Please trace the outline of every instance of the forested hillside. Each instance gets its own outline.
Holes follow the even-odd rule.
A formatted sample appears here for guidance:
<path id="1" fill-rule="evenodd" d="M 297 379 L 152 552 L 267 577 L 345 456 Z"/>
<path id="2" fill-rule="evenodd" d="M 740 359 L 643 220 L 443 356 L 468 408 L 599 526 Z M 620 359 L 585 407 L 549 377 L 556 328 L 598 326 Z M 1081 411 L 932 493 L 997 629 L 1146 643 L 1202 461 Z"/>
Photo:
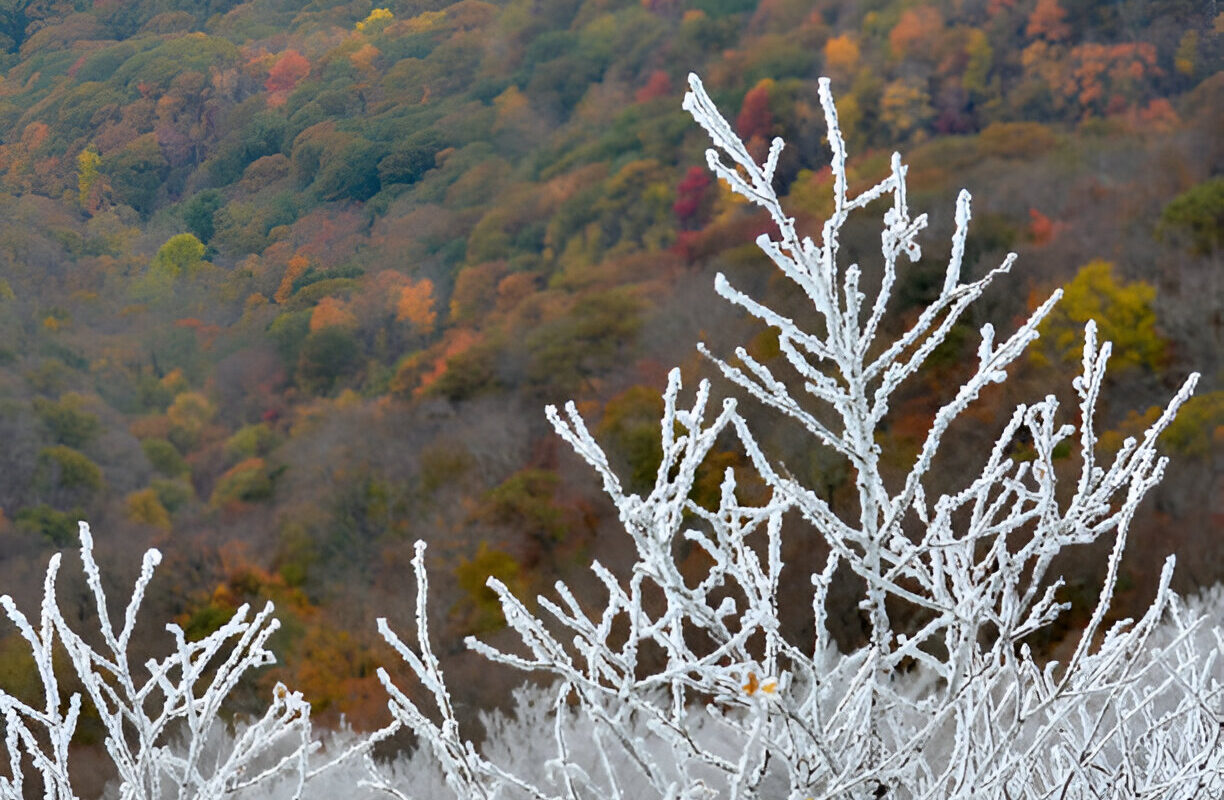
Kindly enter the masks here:
<path id="1" fill-rule="evenodd" d="M 463 680 L 462 634 L 496 635 L 504 621 L 483 579 L 492 573 L 526 597 L 596 556 L 618 563 L 599 535 L 614 519 L 593 478 L 560 448 L 541 408 L 574 397 L 626 476 L 653 482 L 665 367 L 680 362 L 687 376 L 714 374 L 689 343 L 751 340 L 758 361 L 781 358 L 776 337 L 710 298 L 711 275 L 719 269 L 776 308 L 788 308 L 787 286 L 772 282 L 751 239 L 773 223 L 714 183 L 704 165 L 702 134 L 679 108 L 686 74 L 696 71 L 759 159 L 775 135 L 787 139 L 777 183 L 801 228 L 815 232 L 832 207 L 816 76 L 830 75 L 858 189 L 885 176 L 893 148 L 907 152 L 913 205 L 933 213 L 922 261 L 902 271 L 889 324 L 899 328 L 938 294 L 948 253 L 954 191 L 966 185 L 976 196 L 966 272 L 979 276 L 1011 249 L 1021 254 L 1015 277 L 934 356 L 938 367 L 895 403 L 884 451 L 900 471 L 973 356 L 977 326 L 1022 318 L 1054 285 L 1070 284 L 1033 357 L 975 409 L 963 451 L 993 440 L 1018 395 L 1071 384 L 1083 321 L 1094 316 L 1116 349 L 1105 420 L 1107 448 L 1142 430 L 1191 368 L 1205 381 L 1163 441 L 1175 464 L 1138 519 L 1119 586 L 1118 613 L 1146 606 L 1162 555 L 1176 550 L 1181 591 L 1224 580 L 1222 526 L 1224 159 L 1223 14 L 1195 0 L 950 0 L 935 2 L 812 0 L 431 0 L 387 3 L 271 0 L 5 0 L 0 18 L 0 585 L 19 598 L 35 598 L 48 551 L 72 544 L 78 517 L 92 520 L 101 559 L 128 566 L 152 542 L 168 554 L 157 603 L 196 636 L 210 632 L 246 600 L 271 597 L 286 625 L 275 644 L 282 663 L 265 677 L 301 689 L 320 714 L 372 725 L 386 709 L 373 667 L 386 662 L 370 619 L 410 617 L 412 541 L 430 541 L 440 636 L 453 652 L 452 683 L 474 704 L 497 701 L 506 687 Z M 790 447 L 786 427 L 757 428 L 794 473 L 824 487 L 833 506 L 855 503 L 846 467 L 828 452 Z M 1097 552 L 1066 559 L 1066 598 L 1082 610 L 1095 600 Z M 871 267 L 879 229 L 864 220 L 843 230 L 843 249 Z M 0 675 L 20 681 L 27 657 L 15 633 L 0 641 Z M 863 635 L 857 609 L 848 606 L 838 640 L 850 645 Z M 711 468 L 702 485 L 716 503 L 721 471 Z M 818 559 L 797 544 L 787 560 Z M 728 442 L 722 465 L 743 460 Z"/>

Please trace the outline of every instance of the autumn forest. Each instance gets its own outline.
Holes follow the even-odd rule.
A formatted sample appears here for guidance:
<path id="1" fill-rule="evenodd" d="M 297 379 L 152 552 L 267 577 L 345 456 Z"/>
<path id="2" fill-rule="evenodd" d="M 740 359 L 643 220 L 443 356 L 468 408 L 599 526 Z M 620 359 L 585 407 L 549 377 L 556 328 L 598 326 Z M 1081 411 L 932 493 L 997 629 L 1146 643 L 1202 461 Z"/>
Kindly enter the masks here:
<path id="1" fill-rule="evenodd" d="M 815 231 L 831 209 L 828 154 L 815 80 L 829 75 L 852 154 L 850 178 L 865 187 L 887 174 L 893 149 L 907 153 L 912 206 L 932 215 L 921 262 L 903 269 L 887 324 L 901 328 L 940 291 L 958 188 L 975 194 L 966 272 L 978 276 L 1016 250 L 1015 279 L 990 294 L 892 409 L 881 457 L 901 475 L 941 403 L 967 370 L 981 323 L 1012 329 L 1056 285 L 1067 295 L 1010 381 L 982 397 L 942 470 L 955 470 L 992 441 L 1017 400 L 1069 385 L 1078 367 L 1083 323 L 1092 316 L 1116 347 L 1102 427 L 1106 451 L 1143 429 L 1189 370 L 1202 371 L 1203 385 L 1161 442 L 1174 464 L 1136 521 L 1114 605 L 1119 616 L 1147 606 L 1162 557 L 1179 553 L 1176 589 L 1185 593 L 1224 580 L 1224 281 L 1224 10 L 1201 0 L 647 0 L 201 0 L 2 0 L 0 13 L 0 584 L 24 604 L 35 602 L 48 553 L 75 543 L 77 519 L 89 519 L 110 572 L 126 577 L 150 544 L 167 554 L 150 605 L 197 637 L 216 629 L 242 601 L 273 599 L 284 627 L 274 642 L 280 661 L 247 690 L 256 698 L 278 679 L 304 692 L 321 719 L 374 727 L 387 713 L 373 667 L 391 662 L 371 620 L 410 620 L 413 541 L 429 541 L 440 650 L 468 711 L 504 702 L 510 687 L 486 678 L 460 641 L 472 632 L 496 642 L 505 624 L 484 579 L 492 573 L 527 598 L 598 559 L 617 566 L 614 508 L 544 419 L 543 405 L 574 398 L 630 484 L 651 485 L 659 463 L 661 393 L 672 363 L 690 378 L 717 376 L 690 342 L 724 353 L 741 340 L 761 363 L 780 358 L 776 336 L 713 297 L 712 276 L 719 270 L 774 307 L 805 313 L 751 242 L 773 224 L 711 179 L 702 135 L 679 106 L 688 72 L 697 72 L 758 158 L 776 135 L 786 140 L 776 184 L 801 227 Z M 856 503 L 852 478 L 834 454 L 797 446 L 785 425 L 744 403 L 771 452 L 841 509 Z M 1073 622 L 1094 604 L 1103 560 L 1091 547 L 1060 561 Z M 30 679 L 25 644 L 7 628 L 0 640 L 0 680 L 16 694 Z M 843 250 L 871 273 L 879 229 L 866 219 L 843 230 Z M 722 468 L 744 460 L 730 441 L 695 490 L 716 507 Z M 866 625 L 851 603 L 833 633 L 846 648 L 860 642 Z M 816 564 L 823 554 L 793 543 L 786 563 Z"/>

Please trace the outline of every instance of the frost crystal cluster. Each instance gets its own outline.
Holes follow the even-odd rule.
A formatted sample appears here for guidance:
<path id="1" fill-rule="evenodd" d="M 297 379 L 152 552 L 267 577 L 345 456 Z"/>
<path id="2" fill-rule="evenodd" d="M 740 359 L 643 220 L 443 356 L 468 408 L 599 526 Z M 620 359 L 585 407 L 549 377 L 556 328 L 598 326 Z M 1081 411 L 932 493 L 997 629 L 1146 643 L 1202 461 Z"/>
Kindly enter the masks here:
<path id="1" fill-rule="evenodd" d="M 148 553 L 120 631 L 112 627 L 85 525 L 81 553 L 101 624 L 101 646 L 91 646 L 69 626 L 54 597 L 58 557 L 51 562 L 38 630 L 6 596 L 0 602 L 31 648 L 46 695 L 39 708 L 0 692 L 11 779 L 0 779 L 0 797 L 23 797 L 22 775 L 37 773 L 47 798 L 74 798 L 67 762 L 82 697 L 62 697 L 50 654 L 61 646 L 102 720 L 124 798 L 302 797 L 308 779 L 406 725 L 433 766 L 406 778 L 403 760 L 376 769 L 361 782 L 365 791 L 402 798 L 601 800 L 972 798 L 1216 798 L 1224 796 L 1224 644 L 1220 628 L 1168 590 L 1174 559 L 1166 562 L 1154 603 L 1141 619 L 1105 624 L 1130 521 L 1166 466 L 1155 440 L 1190 394 L 1198 377 L 1192 375 L 1141 440 L 1129 439 L 1110 461 L 1097 461 L 1092 417 L 1111 349 L 1087 326 L 1074 425 L 1064 424 L 1054 395 L 1016 409 L 980 465 L 955 491 L 937 497 L 931 467 L 951 424 L 1021 356 L 1059 296 L 1055 292 L 1018 330 L 1000 339 L 984 325 L 974 373 L 939 410 L 914 461 L 899 479 L 884 477 L 876 437 L 894 396 L 1014 258 L 977 280 L 961 278 L 971 198 L 958 197 L 951 254 L 939 296 L 896 341 L 882 341 L 881 326 L 902 260 L 916 261 L 926 218 L 907 210 L 904 164 L 894 154 L 889 178 L 858 195 L 848 193 L 845 150 L 826 79 L 819 87 L 832 153 L 834 207 L 818 242 L 798 234 L 771 186 L 783 144 L 777 139 L 758 165 L 693 76 L 684 106 L 713 139 L 709 167 L 736 192 L 767 211 L 778 231 L 757 243 L 812 307 L 806 328 L 717 279 L 718 294 L 777 331 L 787 373 L 779 375 L 741 348 L 727 361 L 703 349 L 730 381 L 848 462 L 858 492 L 853 518 L 838 512 L 761 448 L 733 399 L 716 402 L 706 381 L 684 399 L 678 370 L 663 395 L 662 458 L 653 488 L 643 496 L 627 492 L 574 406 L 546 410 L 555 429 L 598 473 L 637 556 L 628 575 L 591 565 L 606 599 L 580 598 L 561 582 L 536 614 L 495 579 L 488 580 L 522 646 L 507 652 L 470 638 L 468 644 L 490 660 L 552 679 L 547 688 L 519 694 L 518 719 L 486 718 L 489 737 L 480 748 L 464 737 L 428 636 L 423 542 L 416 547 L 417 635 L 406 643 L 381 619 L 378 628 L 422 685 L 405 691 L 380 670 L 395 722 L 319 764 L 305 701 L 280 685 L 265 716 L 230 733 L 217 721 L 220 705 L 244 671 L 272 660 L 264 645 L 275 626 L 270 607 L 250 618 L 245 608 L 216 633 L 193 643 L 171 624 L 176 653 L 136 670 L 126 657 L 135 617 L 159 556 Z M 1050 564 L 1062 548 L 1106 538 L 1114 541 L 1100 600 L 1065 663 L 1041 663 L 1024 642 L 1066 612 Z M 824 538 L 829 559 L 810 579 L 815 628 L 806 642 L 787 639 L 778 620 L 784 526 Z M 737 439 L 767 493 L 759 506 L 741 500 L 734 471 L 727 469 L 716 511 L 691 500 L 697 475 L 719 439 Z M 840 264 L 838 236 L 850 214 L 886 201 L 877 293 L 866 296 L 859 266 Z M 830 584 L 839 568 L 859 577 L 869 640 L 854 653 L 839 653 L 827 630 Z M 1060 492 L 1053 459 L 1062 443 L 1078 442 L 1078 472 Z M 687 546 L 709 555 L 702 574 L 682 573 L 676 556 Z M 1019 464 L 1006 454 L 1022 438 L 1035 457 Z M 889 617 L 908 608 L 905 626 Z"/>

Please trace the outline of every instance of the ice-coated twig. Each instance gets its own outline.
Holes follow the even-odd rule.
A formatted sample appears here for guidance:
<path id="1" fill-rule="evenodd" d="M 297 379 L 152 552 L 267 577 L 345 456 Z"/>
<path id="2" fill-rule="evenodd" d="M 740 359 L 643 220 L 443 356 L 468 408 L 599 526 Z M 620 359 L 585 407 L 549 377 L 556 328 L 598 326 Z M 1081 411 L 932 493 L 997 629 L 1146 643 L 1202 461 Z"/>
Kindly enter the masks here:
<path id="1" fill-rule="evenodd" d="M 161 557 L 156 549 L 147 552 L 125 609 L 122 628 L 116 630 L 111 622 L 103 578 L 93 554 L 93 537 L 86 523 L 79 526 L 80 556 L 88 588 L 94 601 L 102 648 L 95 648 L 64 618 L 56 596 L 56 580 L 62 560 L 58 553 L 52 557 L 45 577 L 39 629 L 35 629 L 8 596 L 0 597 L 0 604 L 30 647 L 44 692 L 44 708 L 35 709 L 0 690 L 10 777 L 0 777 L 0 797 L 14 800 L 26 796 L 24 783 L 27 769 L 39 774 L 46 798 L 77 798 L 68 768 L 71 742 L 84 701 L 90 703 L 106 734 L 105 745 L 118 773 L 117 794 L 125 800 L 213 800 L 272 785 L 289 786 L 292 797 L 299 798 L 308 780 L 344 760 L 361 754 L 390 731 L 379 732 L 320 765 L 311 758 L 318 746 L 312 735 L 309 702 L 278 683 L 267 711 L 258 719 L 238 726 L 229 737 L 222 705 L 246 672 L 275 662 L 265 643 L 278 626 L 270 603 L 253 617 L 245 604 L 215 632 L 191 642 L 177 624 L 166 625 L 176 649 L 163 659 L 151 659 L 138 670 L 129 661 L 129 650 L 140 607 Z M 63 698 L 50 654 L 61 647 L 84 693 Z"/>

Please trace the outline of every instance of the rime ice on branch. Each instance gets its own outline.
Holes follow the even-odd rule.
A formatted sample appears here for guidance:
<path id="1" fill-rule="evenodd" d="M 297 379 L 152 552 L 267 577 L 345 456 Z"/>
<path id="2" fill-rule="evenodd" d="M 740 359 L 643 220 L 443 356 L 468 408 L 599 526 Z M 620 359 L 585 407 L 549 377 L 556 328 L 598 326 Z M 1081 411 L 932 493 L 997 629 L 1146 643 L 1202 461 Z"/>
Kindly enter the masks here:
<path id="1" fill-rule="evenodd" d="M 48 567 L 37 631 L 8 595 L 0 597 L 0 604 L 31 649 L 43 692 L 42 707 L 34 707 L 0 690 L 9 777 L 0 776 L 0 798 L 19 800 L 37 788 L 26 783 L 29 771 L 38 775 L 46 800 L 73 800 L 77 797 L 68 768 L 70 744 L 82 710 L 82 696 L 75 692 L 65 699 L 53 663 L 53 652 L 61 647 L 105 731 L 105 747 L 118 773 L 118 796 L 124 800 L 210 800 L 223 797 L 256 796 L 276 785 L 284 796 L 298 798 L 306 781 L 343 760 L 363 752 L 394 729 L 387 729 L 322 763 L 310 757 L 319 746 L 312 738 L 309 702 L 279 683 L 264 715 L 229 734 L 221 706 L 247 671 L 276 662 L 264 645 L 279 626 L 271 602 L 253 616 L 245 603 L 226 624 L 199 641 L 188 641 L 178 624 L 165 625 L 176 645 L 173 654 L 133 666 L 128 653 L 139 610 L 161 555 L 156 549 L 146 552 L 119 630 L 112 624 L 88 525 L 79 524 L 83 569 L 95 605 L 102 647 L 91 646 L 66 620 L 55 597 L 60 554 L 53 556 Z"/>
<path id="2" fill-rule="evenodd" d="M 683 105 L 713 139 L 707 164 L 733 190 L 768 212 L 780 234 L 756 242 L 811 304 L 811 320 L 791 320 L 716 278 L 718 294 L 778 331 L 786 381 L 739 347 L 730 361 L 701 350 L 743 391 L 801 425 L 815 447 L 830 448 L 850 463 L 858 493 L 858 518 L 844 518 L 762 451 L 731 398 L 715 404 L 706 381 L 683 403 L 678 370 L 670 375 L 660 427 L 663 457 L 650 493 L 628 494 L 573 405 L 546 410 L 557 432 L 596 470 L 638 555 L 627 577 L 591 565 L 608 598 L 595 612 L 560 582 L 537 616 L 495 579 L 488 580 L 523 648 L 509 653 L 470 638 L 469 646 L 496 662 L 553 677 L 553 756 L 544 773 L 515 774 L 490 762 L 461 737 L 425 626 L 423 544 L 415 560 L 419 587 L 417 655 L 380 623 L 436 702 L 443 722 L 435 724 L 383 675 L 395 712 L 437 756 L 460 797 L 603 798 L 875 798 L 1204 797 L 1224 793 L 1224 712 L 1219 675 L 1220 631 L 1203 636 L 1205 621 L 1170 592 L 1171 556 L 1147 614 L 1103 629 L 1131 519 L 1140 501 L 1165 471 L 1155 440 L 1191 393 L 1198 375 L 1192 375 L 1141 440 L 1129 439 L 1110 463 L 1097 461 L 1093 415 L 1111 349 L 1087 326 L 1081 375 L 1077 378 L 1079 471 L 1070 500 L 1056 498 L 1055 447 L 1077 435 L 1053 395 L 1016 409 L 979 469 L 957 492 L 929 498 L 930 467 L 952 423 L 1038 336 L 1037 327 L 1059 298 L 1057 291 L 1017 330 L 999 340 L 992 326 L 982 326 L 976 371 L 939 412 L 904 480 L 890 484 L 881 473 L 875 435 L 899 386 L 916 372 L 986 287 L 1009 271 L 1015 255 L 977 281 L 961 277 L 971 196 L 957 198 L 951 254 L 940 295 L 896 341 L 877 342 L 902 257 L 916 262 L 926 215 L 911 216 L 906 201 L 906 166 L 894 154 L 889 177 L 859 195 L 848 194 L 845 149 L 827 79 L 819 84 L 832 154 L 834 208 L 817 242 L 796 232 L 772 185 L 783 143 L 774 139 L 764 164 L 757 164 L 694 76 Z M 1067 611 L 1055 598 L 1061 581 L 1046 574 L 1060 549 L 1106 537 L 1115 541 L 1099 601 L 1067 664 L 1038 664 L 1023 640 Z M 812 576 L 815 640 L 791 642 L 780 633 L 778 601 L 783 517 L 798 514 L 827 542 L 831 554 L 823 570 Z M 737 437 L 770 497 L 759 507 L 737 501 L 735 474 L 728 468 L 716 512 L 690 501 L 697 470 L 723 433 Z M 829 581 L 840 564 L 864 579 L 869 644 L 853 654 L 836 653 L 825 629 Z M 890 197 L 881 238 L 882 281 L 874 298 L 862 292 L 860 266 L 840 264 L 838 236 L 849 215 Z M 705 549 L 712 564 L 696 585 L 683 579 L 674 555 L 683 540 Z M 899 602 L 922 610 L 918 630 L 894 631 L 887 608 Z M 1030 437 L 1036 458 L 1018 464 L 1005 455 L 1018 434 Z M 666 656 L 661 671 L 644 672 L 641 654 L 647 648 Z M 1167 640 L 1157 649 L 1148 642 L 1158 625 Z M 903 676 L 902 662 L 920 666 Z"/>

